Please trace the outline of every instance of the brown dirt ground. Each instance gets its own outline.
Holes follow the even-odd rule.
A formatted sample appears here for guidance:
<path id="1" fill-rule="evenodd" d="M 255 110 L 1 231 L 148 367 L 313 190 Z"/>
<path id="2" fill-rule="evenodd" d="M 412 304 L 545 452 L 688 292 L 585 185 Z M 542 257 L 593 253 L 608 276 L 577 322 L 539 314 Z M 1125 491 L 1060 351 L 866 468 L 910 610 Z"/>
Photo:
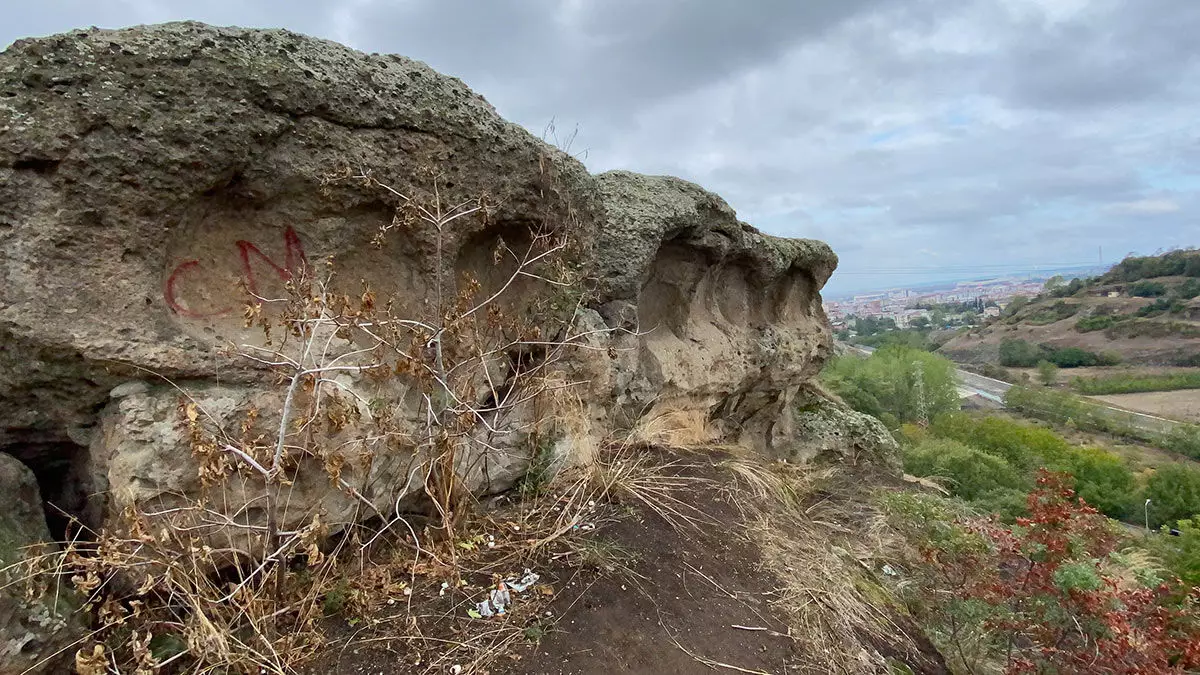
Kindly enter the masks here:
<path id="1" fill-rule="evenodd" d="M 452 673 L 453 664 L 467 664 L 461 672 L 495 675 L 661 675 L 726 672 L 784 675 L 806 672 L 795 664 L 805 660 L 776 605 L 780 582 L 765 566 L 762 553 L 749 534 L 746 520 L 732 500 L 727 476 L 711 462 L 688 455 L 681 471 L 709 482 L 685 495 L 701 524 L 676 527 L 637 504 L 600 504 L 584 527 L 545 545 L 536 556 L 515 560 L 488 552 L 470 561 L 475 573 L 463 575 L 467 585 L 440 596 L 437 577 L 418 581 L 412 593 L 413 605 L 420 605 L 422 641 L 398 635 L 411 632 L 393 624 L 406 614 L 402 607 L 388 608 L 356 627 L 343 619 L 332 620 L 335 637 L 323 654 L 302 671 L 309 674 L 340 673 L 387 675 L 394 673 Z M 504 618 L 470 619 L 465 611 L 488 584 L 488 571 L 507 573 L 529 566 L 542 575 L 540 591 L 522 595 Z M 947 673 L 941 658 L 927 640 L 920 639 L 920 655 L 908 656 L 886 644 L 870 645 L 886 656 L 910 664 L 914 673 Z M 447 654 L 447 643 L 473 643 L 493 640 L 499 657 L 486 664 L 469 665 L 478 650 Z M 919 633 L 906 618 L 894 617 L 908 634 Z M 509 507 L 502 506 L 491 517 L 503 523 Z"/>
<path id="2" fill-rule="evenodd" d="M 1095 396 L 1091 397 L 1117 407 L 1186 422 L 1200 422 L 1200 390 L 1186 390 Z"/>
<path id="3" fill-rule="evenodd" d="M 726 663 L 752 672 L 785 673 L 794 650 L 786 622 L 774 614 L 771 602 L 779 583 L 763 566 L 759 552 L 742 531 L 745 526 L 738 512 L 715 489 L 696 493 L 693 506 L 704 514 L 706 522 L 699 527 L 674 528 L 658 517 L 637 512 L 598 531 L 591 539 L 630 548 L 633 559 L 624 574 L 585 575 L 569 584 L 553 604 L 560 608 L 554 628 L 535 646 L 527 647 L 525 657 L 505 672 L 574 675 L 624 673 L 644 675 L 701 673 L 712 670 L 695 657 Z M 737 625 L 759 630 L 734 629 Z"/>

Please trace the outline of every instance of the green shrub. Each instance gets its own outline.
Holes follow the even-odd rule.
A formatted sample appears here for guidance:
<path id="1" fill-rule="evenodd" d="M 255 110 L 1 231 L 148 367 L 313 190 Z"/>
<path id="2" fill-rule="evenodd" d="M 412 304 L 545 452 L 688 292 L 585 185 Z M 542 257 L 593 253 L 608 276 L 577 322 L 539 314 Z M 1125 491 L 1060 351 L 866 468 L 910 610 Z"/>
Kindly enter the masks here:
<path id="1" fill-rule="evenodd" d="M 1200 295 L 1200 279 L 1190 278 L 1174 289 L 1173 295 L 1182 300 L 1190 300 Z"/>
<path id="2" fill-rule="evenodd" d="M 1074 330 L 1081 333 L 1091 332 L 1105 329 L 1113 325 L 1115 321 L 1114 317 L 1109 315 L 1096 315 L 1079 318 L 1074 326 Z"/>
<path id="3" fill-rule="evenodd" d="M 1031 471 L 1037 467 L 1060 462 L 1072 449 L 1071 443 L 1051 430 L 999 417 L 978 417 L 962 413 L 955 413 L 937 417 L 930 426 L 930 432 L 937 437 L 955 440 L 1001 458 L 1011 465 L 1025 471 Z"/>
<path id="4" fill-rule="evenodd" d="M 1200 329 L 1194 325 L 1186 322 L 1166 320 L 1155 320 L 1139 318 L 1118 323 L 1105 330 L 1105 336 L 1111 339 L 1124 339 L 1140 337 L 1163 338 L 1175 336 L 1189 338 L 1200 337 Z"/>
<path id="5" fill-rule="evenodd" d="M 1072 381 L 1072 387 L 1081 394 L 1090 395 L 1099 395 L 1165 391 L 1200 388 L 1200 371 L 1158 375 L 1120 375 L 1088 379 L 1076 378 Z"/>
<path id="6" fill-rule="evenodd" d="M 1010 318 L 1030 304 L 1030 300 L 1028 297 L 1019 295 L 1013 297 L 1005 307 L 1001 314 L 1001 318 Z"/>
<path id="7" fill-rule="evenodd" d="M 1022 480 L 1021 474 L 1003 459 L 983 452 L 957 441 L 944 439 L 926 440 L 904 451 L 904 465 L 906 472 L 916 476 L 943 479 L 953 494 L 968 500 L 975 500 L 1000 489 L 1031 488 L 1032 482 Z"/>
<path id="8" fill-rule="evenodd" d="M 1135 257 L 1128 257 L 1116 265 L 1103 277 L 1103 281 L 1133 281 L 1149 278 L 1169 276 L 1179 276 L 1200 277 L 1200 250 L 1192 249 L 1181 249 L 1157 256 Z"/>
<path id="9" fill-rule="evenodd" d="M 1026 322 L 1032 325 L 1046 325 L 1063 320 L 1075 315 L 1081 308 L 1081 304 L 1069 303 L 1062 300 L 1051 305 L 1039 308 L 1029 314 L 1026 318 Z"/>
<path id="10" fill-rule="evenodd" d="M 1080 291 L 1087 286 L 1087 282 L 1078 278 L 1074 278 L 1068 283 L 1056 286 L 1052 289 L 1048 289 L 1053 297 L 1067 297 L 1076 295 Z"/>
<path id="11" fill-rule="evenodd" d="M 999 349 L 999 360 L 1001 366 L 1010 367 L 1034 367 L 1037 362 L 1045 357 L 1045 349 L 1021 339 L 1007 338 L 1002 340 Z"/>
<path id="12" fill-rule="evenodd" d="M 1138 486 L 1134 475 L 1122 458 L 1115 454 L 1099 448 L 1077 448 L 1063 457 L 1055 468 L 1070 473 L 1074 479 L 1073 487 L 1080 497 L 1110 517 L 1120 519 L 1133 515 L 1138 499 Z"/>
<path id="13" fill-rule="evenodd" d="M 1129 286 L 1129 291 L 1130 295 L 1138 297 L 1158 297 L 1166 295 L 1167 291 L 1165 284 L 1154 281 L 1139 281 Z"/>
<path id="14" fill-rule="evenodd" d="M 1084 367 L 1102 365 L 1115 365 L 1121 361 L 1119 355 L 1109 353 L 1098 354 L 1076 347 L 1053 348 L 1047 345 L 1034 345 L 1022 339 L 1008 338 L 1001 341 L 999 349 L 999 358 L 1001 366 L 1012 367 L 1034 367 L 1043 360 L 1063 368 Z"/>
<path id="15" fill-rule="evenodd" d="M 857 410 L 877 417 L 893 428 L 904 422 L 924 421 L 959 407 L 959 397 L 954 364 L 945 358 L 913 348 L 896 345 L 890 345 L 879 349 L 868 358 L 845 356 L 832 360 L 822 373 L 822 380 L 849 405 Z"/>
<path id="16" fill-rule="evenodd" d="M 1126 317 L 1110 315 L 1094 315 L 1081 318 L 1076 322 L 1074 328 L 1077 332 L 1084 333 L 1107 329 Z"/>
<path id="17" fill-rule="evenodd" d="M 1138 498 L 1134 474 L 1119 456 L 1099 448 L 1078 448 L 1052 430 L 1030 424 L 998 417 L 980 417 L 959 413 L 940 417 L 930 425 L 928 432 L 937 438 L 952 440 L 1004 460 L 1005 464 L 1019 471 L 1023 478 L 1017 486 L 1003 479 L 1001 487 L 1026 488 L 1030 485 L 1032 472 L 1042 466 L 1074 475 L 1074 489 L 1085 499 L 1106 514 L 1115 518 L 1127 517 L 1132 511 Z M 990 493 L 978 506 L 1006 515 L 1020 513 L 1013 508 L 1020 503 L 1019 495 L 998 496 Z M 912 452 L 920 453 L 926 444 L 919 442 Z M 906 458 L 906 468 L 911 474 L 916 466 L 910 467 Z"/>
<path id="18" fill-rule="evenodd" d="M 1100 357 L 1096 354 L 1077 347 L 1066 347 L 1052 351 L 1047 355 L 1047 360 L 1057 366 L 1065 368 L 1084 367 L 1094 366 L 1100 363 Z"/>
<path id="19" fill-rule="evenodd" d="M 1146 481 L 1145 497 L 1151 500 L 1148 508 L 1151 527 L 1157 527 L 1180 520 L 1187 519 L 1200 512 L 1200 468 L 1177 463 L 1164 466 L 1155 471 Z"/>
<path id="20" fill-rule="evenodd" d="M 1146 318 L 1155 317 L 1170 312 L 1173 307 L 1173 303 L 1168 298 L 1158 298 L 1152 304 L 1144 306 L 1135 311 L 1135 315 L 1140 318 Z"/>
<path id="21" fill-rule="evenodd" d="M 1162 437 L 1161 443 L 1164 448 L 1191 458 L 1200 459 L 1200 426 L 1192 424 L 1178 424 L 1168 433 Z"/>
<path id="22" fill-rule="evenodd" d="M 1029 416 L 1061 424 L 1069 424 L 1084 430 L 1106 432 L 1121 436 L 1135 437 L 1136 431 L 1131 425 L 1128 418 L 1112 414 L 1108 409 L 1100 405 L 1083 400 L 1068 393 L 1042 389 L 1038 390 L 1024 387 L 1013 387 L 1005 394 L 1005 406 Z"/>
<path id="23" fill-rule="evenodd" d="M 1082 430 L 1103 432 L 1143 442 L 1200 460 L 1200 426 L 1182 423 L 1172 424 L 1166 432 L 1139 423 L 1140 419 L 1134 414 L 1112 409 L 1065 392 L 1014 386 L 1006 394 L 1004 400 L 1006 407 L 1029 416 L 1060 424 L 1069 424 Z"/>
<path id="24" fill-rule="evenodd" d="M 1053 384 L 1057 378 L 1058 372 L 1058 366 L 1048 361 L 1044 360 L 1038 362 L 1037 367 L 1039 378 L 1044 385 L 1049 386 Z"/>
<path id="25" fill-rule="evenodd" d="M 1173 526 L 1179 533 L 1177 537 L 1161 531 L 1154 536 L 1146 538 L 1144 542 L 1152 553 L 1163 562 L 1164 566 L 1186 583 L 1194 587 L 1200 586 L 1200 513 L 1191 518 L 1168 523 L 1165 527 Z"/>

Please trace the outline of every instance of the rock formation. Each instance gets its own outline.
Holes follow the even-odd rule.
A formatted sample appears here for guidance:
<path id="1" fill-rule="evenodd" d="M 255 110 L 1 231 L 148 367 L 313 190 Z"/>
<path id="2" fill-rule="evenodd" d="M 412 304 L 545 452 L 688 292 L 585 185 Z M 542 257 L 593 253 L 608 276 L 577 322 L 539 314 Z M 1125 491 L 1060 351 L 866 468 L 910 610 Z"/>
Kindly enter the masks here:
<path id="1" fill-rule="evenodd" d="M 252 406 L 276 424 L 284 391 L 264 368 L 226 348 L 254 338 L 241 317 L 247 290 L 265 299 L 279 295 L 298 268 L 332 258 L 347 290 L 363 282 L 402 311 L 419 312 L 433 300 L 432 278 L 486 277 L 496 243 L 527 240 L 535 229 L 567 236 L 572 263 L 590 289 L 582 306 L 568 305 L 566 317 L 591 348 L 569 352 L 558 368 L 579 382 L 577 421 L 557 427 L 555 446 L 562 455 L 580 454 L 610 431 L 668 411 L 691 411 L 707 418 L 715 438 L 795 457 L 796 392 L 821 368 L 832 343 L 818 292 L 837 264 L 831 249 L 819 241 L 772 238 L 739 221 L 724 200 L 684 180 L 619 172 L 591 176 L 580 163 L 505 120 L 460 82 L 404 57 L 363 54 L 333 43 L 278 30 L 244 30 L 178 23 L 114 31 L 90 30 L 18 42 L 0 56 L 0 446 L 38 472 L 45 497 L 100 528 L 128 507 L 168 507 L 201 489 L 185 412 L 192 405 L 217 426 L 237 427 Z M 316 514 L 333 523 L 353 518 L 364 500 L 383 513 L 412 491 L 412 454 L 383 444 L 343 475 L 358 495 L 320 475 L 296 480 L 291 489 L 296 525 Z M 396 203 L 362 181 L 328 179 L 344 167 L 369 174 L 415 201 L 486 196 L 489 218 L 463 219 L 438 239 L 430 229 L 406 228 L 381 249 L 372 240 L 395 216 Z M 475 490 L 500 490 L 521 474 L 531 451 L 528 434 L 512 432 L 490 439 L 495 455 L 467 477 Z M 371 383 L 348 374 L 342 383 L 356 398 L 352 417 L 370 420 Z M 258 523 L 252 493 L 234 490 L 224 497 L 235 516 Z M 361 420 L 324 438 L 332 444 L 364 433 Z M 398 415 L 419 419 L 423 403 L 412 399 Z"/>
<path id="2" fill-rule="evenodd" d="M 49 668 L 64 660 L 62 651 L 80 632 L 72 615 L 75 607 L 71 600 L 71 590 L 63 588 L 48 588 L 44 594 L 30 591 L 43 581 L 32 578 L 31 571 L 37 569 L 36 560 L 49 536 L 38 486 L 31 471 L 12 457 L 0 452 L 0 493 L 6 496 L 5 506 L 0 512 L 0 675 L 24 673 L 33 668 Z"/>

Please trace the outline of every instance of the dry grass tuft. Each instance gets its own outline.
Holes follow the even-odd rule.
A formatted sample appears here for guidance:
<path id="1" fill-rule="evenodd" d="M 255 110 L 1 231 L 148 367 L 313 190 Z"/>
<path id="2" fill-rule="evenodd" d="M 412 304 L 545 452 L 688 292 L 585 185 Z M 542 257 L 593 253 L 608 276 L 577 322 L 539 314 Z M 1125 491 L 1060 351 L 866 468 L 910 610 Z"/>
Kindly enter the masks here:
<path id="1" fill-rule="evenodd" d="M 693 490 L 716 489 L 711 480 L 691 474 L 697 466 L 675 459 L 664 459 L 660 453 L 646 450 L 630 443 L 603 447 L 590 464 L 565 472 L 559 479 L 564 486 L 559 494 L 560 507 L 557 511 L 557 526 L 571 526 L 577 524 L 589 504 L 604 501 L 620 504 L 640 504 L 675 528 L 696 527 L 708 519 L 704 514 L 679 496 Z"/>
<path id="2" fill-rule="evenodd" d="M 697 409 L 667 409 L 645 416 L 630 432 L 626 444 L 680 450 L 712 449 L 715 438 L 715 433 L 708 423 L 707 412 Z"/>
<path id="3" fill-rule="evenodd" d="M 791 623 L 791 634 L 800 644 L 806 673 L 844 673 L 887 672 L 887 665 L 872 644 L 888 644 L 916 650 L 915 642 L 891 619 L 897 607 L 889 592 L 875 579 L 875 566 L 892 544 L 868 505 L 862 489 L 840 468 L 810 469 L 784 464 L 766 466 L 742 459 L 723 463 L 734 475 L 736 485 L 755 498 L 748 514 L 751 535 L 761 544 L 766 564 L 782 581 L 778 606 Z"/>

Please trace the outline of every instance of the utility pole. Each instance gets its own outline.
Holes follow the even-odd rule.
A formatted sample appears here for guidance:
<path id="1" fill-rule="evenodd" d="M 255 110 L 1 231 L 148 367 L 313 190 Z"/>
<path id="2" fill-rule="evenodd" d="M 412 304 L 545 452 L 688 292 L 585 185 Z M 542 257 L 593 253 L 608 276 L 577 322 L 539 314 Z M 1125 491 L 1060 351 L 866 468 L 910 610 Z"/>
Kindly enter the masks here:
<path id="1" fill-rule="evenodd" d="M 1145 501 L 1144 507 L 1145 523 L 1145 527 L 1148 534 L 1150 531 L 1148 519 L 1148 507 L 1152 500 L 1148 498 Z"/>
<path id="2" fill-rule="evenodd" d="M 913 385 L 917 406 L 917 414 L 918 420 L 923 426 L 927 426 L 929 422 L 928 417 L 928 409 L 925 394 L 923 372 L 923 363 L 919 360 L 913 362 L 915 370 L 915 380 Z"/>

